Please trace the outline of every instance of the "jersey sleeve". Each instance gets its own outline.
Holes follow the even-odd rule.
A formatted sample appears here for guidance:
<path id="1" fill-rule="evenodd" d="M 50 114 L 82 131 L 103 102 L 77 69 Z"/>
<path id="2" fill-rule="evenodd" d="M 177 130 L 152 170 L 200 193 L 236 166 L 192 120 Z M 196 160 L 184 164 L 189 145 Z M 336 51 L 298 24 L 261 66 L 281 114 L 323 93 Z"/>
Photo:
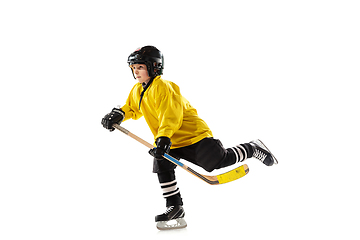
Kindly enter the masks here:
<path id="1" fill-rule="evenodd" d="M 131 119 L 137 120 L 138 119 L 142 117 L 144 115 L 138 110 L 138 106 L 136 106 L 136 100 L 135 102 L 136 96 L 135 86 L 130 93 L 126 101 L 126 103 L 125 105 L 121 107 L 121 110 L 125 112 L 125 117 L 123 121 L 125 121 Z"/>

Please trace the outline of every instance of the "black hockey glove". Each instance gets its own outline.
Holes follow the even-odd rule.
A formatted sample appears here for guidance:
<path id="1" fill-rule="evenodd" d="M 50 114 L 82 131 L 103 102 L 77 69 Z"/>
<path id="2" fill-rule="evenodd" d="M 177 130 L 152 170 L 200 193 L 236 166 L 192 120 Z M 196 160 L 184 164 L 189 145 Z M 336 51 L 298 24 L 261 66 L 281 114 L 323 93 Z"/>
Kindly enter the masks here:
<path id="1" fill-rule="evenodd" d="M 157 159 L 161 160 L 164 158 L 162 157 L 165 153 L 169 153 L 171 145 L 172 144 L 170 138 L 166 137 L 158 137 L 156 141 L 156 145 L 157 147 L 150 150 L 149 149 L 149 154 L 153 156 L 153 157 Z"/>
<path id="2" fill-rule="evenodd" d="M 119 124 L 122 122 L 125 116 L 125 114 L 121 109 L 117 108 L 113 108 L 111 112 L 110 113 L 105 115 L 101 122 L 104 128 L 111 130 L 109 131 L 114 131 L 115 129 L 111 126 L 116 123 Z"/>

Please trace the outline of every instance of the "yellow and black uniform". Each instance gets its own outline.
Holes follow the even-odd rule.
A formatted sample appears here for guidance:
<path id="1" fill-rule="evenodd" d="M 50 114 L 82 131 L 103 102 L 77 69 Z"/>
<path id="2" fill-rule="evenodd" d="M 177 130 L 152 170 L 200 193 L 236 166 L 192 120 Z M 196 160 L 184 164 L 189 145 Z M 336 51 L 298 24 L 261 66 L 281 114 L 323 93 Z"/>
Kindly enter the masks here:
<path id="1" fill-rule="evenodd" d="M 134 79 L 138 78 L 139 71 L 136 64 L 145 64 L 150 81 L 146 84 L 136 83 L 130 93 L 124 106 L 120 109 L 114 109 L 102 119 L 102 124 L 106 129 L 113 130 L 112 124 L 131 119 L 137 120 L 143 116 L 152 132 L 154 136 L 155 141 L 161 137 L 170 138 L 172 145 L 169 154 L 174 157 L 180 159 L 184 159 L 201 167 L 209 172 L 237 163 L 254 156 L 265 163 L 265 157 L 271 162 L 267 165 L 271 166 L 274 161 L 268 152 L 258 145 L 253 142 L 249 143 L 239 144 L 234 147 L 225 149 L 219 140 L 213 138 L 213 135 L 207 124 L 199 117 L 195 108 L 181 95 L 179 87 L 174 83 L 161 78 L 164 62 L 163 55 L 158 49 L 153 46 L 145 46 L 134 51 L 128 58 L 128 63 L 131 68 Z M 175 167 L 177 166 L 169 161 L 154 158 L 153 172 L 157 174 L 161 188 L 162 188 L 167 207 L 173 207 L 164 214 L 157 216 L 156 219 L 165 219 L 179 205 L 183 205 L 182 200 L 175 176 Z"/>
<path id="2" fill-rule="evenodd" d="M 181 95 L 179 87 L 172 82 L 164 80 L 159 76 L 156 76 L 141 97 L 141 95 L 145 88 L 139 83 L 135 84 L 130 93 L 125 105 L 121 108 L 125 113 L 125 120 L 132 119 L 136 120 L 143 116 L 152 132 L 155 140 L 159 137 L 165 136 L 170 138 L 172 143 L 171 149 L 188 146 L 198 142 L 205 138 L 213 137 L 212 133 L 208 126 L 198 115 L 196 109 L 192 107 L 188 100 Z"/>
<path id="3" fill-rule="evenodd" d="M 233 164 L 242 160 L 245 156 L 244 149 L 238 146 L 230 149 L 224 149 L 220 141 L 213 138 L 213 134 L 207 124 L 199 117 L 195 108 L 190 104 L 188 100 L 181 95 L 179 87 L 174 83 L 163 79 L 159 76 L 153 77 L 146 86 L 138 83 L 133 87 L 128 97 L 125 105 L 121 108 L 125 115 L 124 121 L 131 119 L 137 120 L 143 116 L 152 132 L 155 140 L 160 137 L 164 136 L 170 138 L 172 143 L 170 155 L 180 159 L 184 159 L 197 165 L 209 172 L 219 168 Z M 167 172 L 175 169 L 176 165 L 168 161 L 159 161 L 159 159 L 154 159 L 153 173 L 158 173 Z"/>

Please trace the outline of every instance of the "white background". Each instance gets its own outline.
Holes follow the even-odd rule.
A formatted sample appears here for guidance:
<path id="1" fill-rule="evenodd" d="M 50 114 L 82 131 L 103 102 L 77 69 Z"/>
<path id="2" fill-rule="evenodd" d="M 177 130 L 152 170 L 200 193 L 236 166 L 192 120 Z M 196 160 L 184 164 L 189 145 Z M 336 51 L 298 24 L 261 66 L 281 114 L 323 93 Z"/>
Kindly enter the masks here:
<path id="1" fill-rule="evenodd" d="M 1 145 L 0 158 L 0 239 L 123 239 L 130 236 L 139 239 L 221 238 L 254 239 L 359 239 L 359 137 L 360 22 L 358 1 L 259 1 L 79 1 L 14 1 L 1 1 L 0 8 Z M 210 186 L 182 170 L 177 169 L 177 177 L 184 201 L 188 228 L 180 231 L 158 232 L 153 217 L 165 211 L 165 202 L 152 169 L 152 160 L 145 147 L 118 131 L 110 133 L 101 127 L 101 118 L 115 106 L 123 104 L 135 82 L 126 62 L 128 56 L 137 46 L 154 45 L 163 52 L 165 59 L 164 79 L 178 83 L 184 96 L 189 100 L 226 148 L 258 138 L 264 141 L 280 161 L 279 166 L 267 167 L 256 160 L 247 160 L 251 173 L 242 179 L 221 186 Z M 145 122 L 141 120 L 124 122 L 124 127 L 150 142 L 153 138 Z M 199 173 L 208 174 L 204 170 L 194 167 Z M 230 169 L 223 169 L 209 175 L 221 173 Z"/>

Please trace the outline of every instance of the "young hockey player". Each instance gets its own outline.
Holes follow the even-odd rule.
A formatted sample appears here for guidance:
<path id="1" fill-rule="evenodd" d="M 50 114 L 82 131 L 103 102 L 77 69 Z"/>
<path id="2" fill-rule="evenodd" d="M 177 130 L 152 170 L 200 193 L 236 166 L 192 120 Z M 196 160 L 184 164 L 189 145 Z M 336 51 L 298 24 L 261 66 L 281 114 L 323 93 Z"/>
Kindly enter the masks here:
<path id="1" fill-rule="evenodd" d="M 151 149 L 149 153 L 154 157 L 153 166 L 153 172 L 157 173 L 159 182 L 165 199 L 167 209 L 165 213 L 154 217 L 159 229 L 179 228 L 186 227 L 186 223 L 183 219 L 185 214 L 182 200 L 175 175 L 175 164 L 163 159 L 164 153 L 168 153 L 175 158 L 184 159 L 201 167 L 209 172 L 243 161 L 248 158 L 256 158 L 269 167 L 278 162 L 266 146 L 259 140 L 241 144 L 231 148 L 225 149 L 220 141 L 214 138 L 211 131 L 205 122 L 199 117 L 195 108 L 181 95 L 179 87 L 174 83 L 161 78 L 164 66 L 163 54 L 156 48 L 152 46 L 145 46 L 131 53 L 127 61 L 132 71 L 133 77 L 138 81 L 132 89 L 124 106 L 120 108 L 115 108 L 101 120 L 103 127 L 112 131 L 114 122 L 118 124 L 129 119 L 137 120 L 143 115 L 154 136 L 156 148 Z M 177 224 L 173 226 L 166 224 L 171 220 L 177 220 Z"/>

